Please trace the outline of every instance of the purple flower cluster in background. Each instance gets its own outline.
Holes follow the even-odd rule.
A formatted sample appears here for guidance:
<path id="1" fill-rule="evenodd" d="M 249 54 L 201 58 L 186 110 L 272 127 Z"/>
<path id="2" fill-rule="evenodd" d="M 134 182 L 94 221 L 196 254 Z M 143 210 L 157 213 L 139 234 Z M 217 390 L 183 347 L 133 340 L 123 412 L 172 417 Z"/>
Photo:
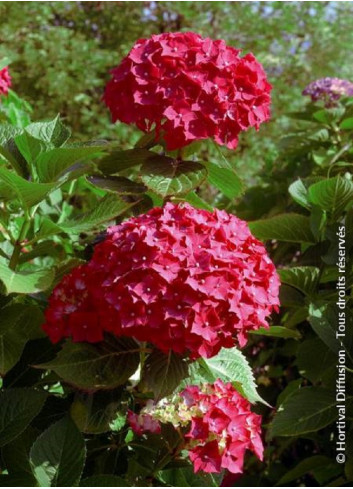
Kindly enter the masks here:
<path id="1" fill-rule="evenodd" d="M 306 87 L 302 93 L 303 95 L 307 95 L 311 97 L 312 101 L 324 100 L 326 106 L 330 106 L 342 96 L 353 96 L 353 83 L 347 80 L 337 78 L 325 77 L 312 82 Z"/>

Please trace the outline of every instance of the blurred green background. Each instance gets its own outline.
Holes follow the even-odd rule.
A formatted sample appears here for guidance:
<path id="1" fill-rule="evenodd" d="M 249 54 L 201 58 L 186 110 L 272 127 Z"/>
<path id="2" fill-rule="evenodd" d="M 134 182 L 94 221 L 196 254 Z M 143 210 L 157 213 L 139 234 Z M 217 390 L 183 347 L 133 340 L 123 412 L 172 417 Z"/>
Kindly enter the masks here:
<path id="1" fill-rule="evenodd" d="M 259 135 L 253 130 L 242 136 L 237 150 L 226 155 L 237 164 L 239 174 L 249 182 L 254 181 L 256 173 L 263 168 L 270 168 L 277 155 L 277 141 L 288 129 L 288 121 L 284 114 L 302 107 L 304 102 L 301 91 L 311 81 L 328 75 L 353 80 L 353 64 L 346 61 L 352 58 L 353 34 L 353 6 L 351 2 L 177 2 L 0 2 L 0 56 L 10 57 L 14 90 L 34 106 L 33 119 L 52 117 L 60 113 L 72 129 L 75 138 L 103 138 L 120 140 L 123 147 L 130 148 L 138 133 L 120 123 L 116 127 L 110 123 L 109 113 L 100 100 L 111 68 L 117 65 L 138 38 L 167 31 L 191 30 L 213 38 L 222 38 L 245 53 L 252 51 L 263 64 L 273 85 L 273 109 L 271 122 L 262 126 Z"/>

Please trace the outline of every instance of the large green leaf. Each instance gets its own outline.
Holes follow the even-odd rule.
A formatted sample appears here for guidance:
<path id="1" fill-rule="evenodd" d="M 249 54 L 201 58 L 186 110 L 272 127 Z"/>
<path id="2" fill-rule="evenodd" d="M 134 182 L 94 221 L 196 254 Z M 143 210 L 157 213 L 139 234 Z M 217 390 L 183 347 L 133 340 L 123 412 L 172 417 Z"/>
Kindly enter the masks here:
<path id="1" fill-rule="evenodd" d="M 139 365 L 139 347 L 133 339 L 125 338 L 120 338 L 114 342 L 113 348 L 104 349 L 85 343 L 74 343 L 67 341 L 59 352 L 56 358 L 48 363 L 37 365 L 38 368 L 49 369 L 53 371 L 66 382 L 79 388 L 86 389 L 91 391 L 103 389 L 112 389 L 125 383 L 135 372 Z"/>
<path id="2" fill-rule="evenodd" d="M 28 485 L 31 487 L 35 486 L 36 481 L 34 479 L 29 461 L 29 452 L 31 447 L 37 436 L 37 430 L 30 426 L 12 441 L 2 448 L 2 454 L 7 470 L 10 475 L 27 476 L 28 478 Z"/>
<path id="3" fill-rule="evenodd" d="M 113 175 L 118 173 L 124 170 L 143 164 L 151 158 L 159 158 L 163 161 L 167 162 L 170 158 L 162 156 L 160 156 L 156 153 L 149 151 L 146 149 L 139 149 L 135 149 L 127 150 L 126 151 L 116 150 L 112 151 L 111 153 L 100 160 L 97 164 L 98 167 L 101 172 L 106 175 Z"/>
<path id="4" fill-rule="evenodd" d="M 268 336 L 272 337 L 287 338 L 301 339 L 301 335 L 299 331 L 294 329 L 290 329 L 282 326 L 272 326 L 269 328 L 259 328 L 258 330 L 254 330 L 250 331 L 251 334 Z"/>
<path id="5" fill-rule="evenodd" d="M 310 209 L 310 204 L 308 200 L 308 191 L 306 187 L 301 179 L 299 179 L 290 185 L 288 190 L 293 199 L 294 200 L 300 205 L 305 208 Z"/>
<path id="6" fill-rule="evenodd" d="M 54 270 L 40 270 L 33 272 L 14 272 L 2 263 L 0 263 L 0 281 L 4 283 L 6 290 L 8 294 L 14 293 L 31 294 L 46 290 L 49 288 L 54 278 Z"/>
<path id="7" fill-rule="evenodd" d="M 154 350 L 148 357 L 144 365 L 142 373 L 142 383 L 146 388 L 154 393 L 155 399 L 161 399 L 174 392 L 182 380 L 188 376 L 188 365 L 186 359 L 185 359 L 171 351 L 167 354 L 164 353 L 158 350 Z"/>
<path id="8" fill-rule="evenodd" d="M 0 310 L 0 374 L 3 375 L 17 363 L 28 340 L 38 338 L 44 335 L 40 327 L 44 323 L 44 318 L 43 314 L 39 308 L 33 305 L 15 304 L 11 304 Z"/>
<path id="9" fill-rule="evenodd" d="M 63 172 L 79 161 L 93 158 L 101 154 L 103 148 L 99 146 L 89 146 L 83 147 L 68 147 L 54 148 L 39 155 L 36 161 L 36 169 L 41 182 L 53 182 L 57 180 Z"/>
<path id="10" fill-rule="evenodd" d="M 34 443 L 30 451 L 30 463 L 34 475 L 40 487 L 66 487 L 77 486 L 80 480 L 85 461 L 86 453 L 85 442 L 81 434 L 74 423 L 69 417 L 65 417 L 51 426 L 38 437 Z"/>
<path id="11" fill-rule="evenodd" d="M 109 195 L 106 196 L 99 202 L 95 208 L 80 216 L 73 220 L 60 223 L 60 228 L 67 233 L 78 234 L 82 232 L 92 231 L 102 224 L 115 218 L 124 213 L 136 204 L 136 202 L 132 203 L 127 203 L 120 199 L 115 195 Z"/>
<path id="12" fill-rule="evenodd" d="M 287 472 L 276 484 L 276 486 L 282 486 L 289 483 L 289 482 L 294 481 L 300 478 L 306 474 L 315 472 L 315 469 L 327 467 L 329 465 L 336 462 L 331 459 L 325 456 L 319 455 L 315 455 L 301 461 L 292 469 Z"/>
<path id="13" fill-rule="evenodd" d="M 80 487 L 98 487 L 102 488 L 103 487 L 130 487 L 128 483 L 121 477 L 111 474 L 101 474 L 97 475 L 94 475 L 85 479 L 80 482 Z"/>
<path id="14" fill-rule="evenodd" d="M 318 285 L 320 272 L 319 268 L 311 266 L 305 266 L 299 267 L 285 268 L 278 270 L 279 275 L 282 283 L 292 286 L 299 290 L 305 294 L 311 296 L 316 290 Z"/>
<path id="15" fill-rule="evenodd" d="M 291 213 L 274 216 L 270 218 L 249 222 L 249 226 L 253 234 L 258 238 L 262 240 L 270 240 L 275 239 L 280 241 L 289 242 L 315 243 L 315 240 L 310 228 L 310 222 L 309 218 L 299 214 Z"/>
<path id="16" fill-rule="evenodd" d="M 18 198 L 25 207 L 30 207 L 40 202 L 47 197 L 47 196 L 54 188 L 54 183 L 39 183 L 31 182 L 12 172 L 3 167 L 0 167 L 0 180 L 6 187 L 12 191 L 13 197 L 14 199 Z"/>
<path id="17" fill-rule="evenodd" d="M 297 365 L 300 375 L 314 384 L 327 378 L 327 377 L 336 376 L 336 370 L 335 366 L 337 361 L 337 355 L 332 352 L 317 336 L 306 340 L 300 343 L 297 353 L 295 363 Z"/>
<path id="18" fill-rule="evenodd" d="M 16 388 L 0 391 L 0 447 L 10 442 L 23 432 L 33 419 L 41 410 L 46 399 L 47 395 L 44 391 L 39 391 L 29 388 Z"/>
<path id="19" fill-rule="evenodd" d="M 353 182 L 340 176 L 327 179 L 318 182 L 310 186 L 308 190 L 308 195 L 310 202 L 329 212 L 335 217 L 339 217 L 348 204 L 353 201 Z"/>
<path id="20" fill-rule="evenodd" d="M 257 388 L 252 370 L 247 360 L 241 351 L 236 348 L 227 349 L 223 348 L 216 356 L 208 359 L 200 359 L 190 366 L 190 371 L 191 375 L 190 378 L 191 382 L 201 383 L 205 382 L 213 382 L 218 378 L 226 382 L 236 383 L 238 389 L 250 402 L 254 403 L 258 401 L 267 404 L 257 393 Z"/>
<path id="21" fill-rule="evenodd" d="M 353 362 L 353 329 L 352 320 L 348 312 L 340 310 L 337 306 L 323 301 L 319 301 L 309 305 L 309 321 L 313 329 L 322 341 L 335 353 L 336 353 L 340 350 L 344 349 L 348 358 Z M 340 332 L 339 327 L 339 323 L 342 323 L 342 329 L 340 338 L 336 335 Z"/>
<path id="22" fill-rule="evenodd" d="M 21 154 L 27 162 L 33 165 L 39 155 L 47 149 L 47 144 L 44 142 L 32 136 L 25 131 L 20 134 L 14 138 L 17 147 Z"/>
<path id="23" fill-rule="evenodd" d="M 278 436 L 298 436 L 306 433 L 315 432 L 333 422 L 336 418 L 337 414 L 336 401 L 334 393 L 330 390 L 320 387 L 305 387 L 300 389 L 285 400 L 283 404 L 279 409 L 273 420 L 271 432 L 273 437 Z"/>
<path id="24" fill-rule="evenodd" d="M 168 159 L 157 156 L 150 159 L 142 165 L 140 177 L 142 181 L 147 187 L 158 195 L 164 198 L 173 195 L 185 195 L 200 185 L 207 176 L 207 171 L 205 167 L 199 163 L 191 161 L 179 161 L 168 158 Z"/>
<path id="25" fill-rule="evenodd" d="M 28 134 L 37 139 L 44 142 L 49 144 L 53 147 L 60 147 L 67 141 L 70 136 L 70 130 L 63 125 L 58 115 L 54 119 L 49 121 L 35 122 L 28 125 L 25 129 Z"/>
<path id="26" fill-rule="evenodd" d="M 208 177 L 208 181 L 213 185 L 219 189 L 224 195 L 230 199 L 234 199 L 242 194 L 244 189 L 243 184 L 241 180 L 238 176 L 233 169 L 221 167 L 212 163 L 207 163 Z"/>
<path id="27" fill-rule="evenodd" d="M 146 191 L 146 187 L 142 184 L 133 181 L 125 177 L 119 176 L 112 176 L 107 178 L 92 176 L 89 180 L 92 184 L 96 186 L 104 189 L 108 191 L 117 193 L 121 195 L 133 195 L 142 193 Z"/>

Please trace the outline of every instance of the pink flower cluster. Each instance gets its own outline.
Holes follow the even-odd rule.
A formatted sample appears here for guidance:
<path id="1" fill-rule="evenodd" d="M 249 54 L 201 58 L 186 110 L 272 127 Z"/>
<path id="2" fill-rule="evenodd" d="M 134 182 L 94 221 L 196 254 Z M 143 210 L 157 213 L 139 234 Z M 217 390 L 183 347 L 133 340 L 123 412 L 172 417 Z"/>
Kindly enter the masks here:
<path id="1" fill-rule="evenodd" d="M 312 82 L 306 87 L 302 93 L 304 95 L 310 96 L 312 101 L 322 100 L 325 102 L 325 106 L 329 107 L 333 106 L 335 102 L 344 96 L 353 96 L 353 84 L 351 81 L 337 78 L 325 77 Z"/>
<path id="2" fill-rule="evenodd" d="M 54 343 L 70 335 L 74 341 L 100 342 L 104 332 L 125 336 L 152 343 L 165 352 L 171 350 L 179 354 L 189 353 L 191 358 L 210 357 L 218 353 L 221 347 L 244 346 L 247 340 L 247 331 L 269 326 L 265 318 L 278 306 L 279 281 L 274 265 L 268 256 L 263 244 L 253 237 L 246 223 L 224 211 L 211 212 L 195 209 L 187 204 L 177 205 L 168 202 L 163 208 L 154 208 L 146 214 L 128 220 L 108 230 L 108 237 L 97 246 L 90 262 L 73 270 L 55 289 L 49 301 L 44 329 Z"/>
<path id="3" fill-rule="evenodd" d="M 130 52 L 117 67 L 112 70 L 112 78 L 105 88 L 104 101 L 111 112 L 113 121 L 119 120 L 128 124 L 136 124 L 139 129 L 146 132 L 156 129 L 156 141 L 162 136 L 168 150 L 178 149 L 196 140 L 212 138 L 218 143 L 232 149 L 237 146 L 239 133 L 253 126 L 258 129 L 261 123 L 269 119 L 270 111 L 270 94 L 271 86 L 261 65 L 251 53 L 240 58 L 238 49 L 227 46 L 223 40 L 212 40 L 191 32 L 165 33 L 137 41 Z"/>
<path id="4" fill-rule="evenodd" d="M 150 414 L 144 413 L 138 415 L 129 409 L 127 417 L 127 420 L 130 426 L 135 433 L 140 436 L 146 432 L 157 433 L 157 434 L 161 432 L 161 427 L 159 421 L 155 420 Z"/>
<path id="5" fill-rule="evenodd" d="M 250 403 L 235 390 L 231 383 L 224 384 L 221 380 L 217 380 L 213 385 L 207 384 L 202 387 L 194 386 L 188 386 L 181 394 L 188 408 L 194 413 L 191 419 L 191 429 L 186 436 L 189 440 L 189 457 L 193 463 L 195 472 L 199 471 L 210 472 L 220 472 L 223 468 L 234 474 L 243 472 L 244 453 L 248 449 L 254 452 L 261 461 L 263 457 L 263 446 L 261 438 L 261 416 L 251 412 Z"/>
<path id="6" fill-rule="evenodd" d="M 3 95 L 7 95 L 8 91 L 11 86 L 11 78 L 8 69 L 8 67 L 4 67 L 4 68 L 0 70 L 0 96 Z"/>

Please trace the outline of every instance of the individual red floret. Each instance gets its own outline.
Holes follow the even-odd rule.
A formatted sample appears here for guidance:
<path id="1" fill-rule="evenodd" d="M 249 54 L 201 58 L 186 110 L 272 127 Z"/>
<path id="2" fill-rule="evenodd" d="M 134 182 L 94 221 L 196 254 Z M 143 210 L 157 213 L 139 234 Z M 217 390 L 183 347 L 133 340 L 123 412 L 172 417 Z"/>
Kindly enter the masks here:
<path id="1" fill-rule="evenodd" d="M 117 67 L 112 70 L 112 77 L 105 89 L 104 100 L 111 113 L 113 121 L 119 120 L 128 124 L 134 124 L 143 131 L 148 132 L 154 128 L 156 132 L 156 139 L 163 138 L 168 150 L 178 149 L 196 140 L 212 138 L 218 143 L 232 149 L 237 146 L 239 133 L 253 126 L 258 129 L 261 123 L 269 119 L 270 113 L 270 94 L 271 86 L 261 65 L 252 54 L 240 57 L 240 51 L 225 44 L 223 40 L 212 40 L 191 32 L 153 34 L 151 38 L 138 40 L 130 52 Z"/>

